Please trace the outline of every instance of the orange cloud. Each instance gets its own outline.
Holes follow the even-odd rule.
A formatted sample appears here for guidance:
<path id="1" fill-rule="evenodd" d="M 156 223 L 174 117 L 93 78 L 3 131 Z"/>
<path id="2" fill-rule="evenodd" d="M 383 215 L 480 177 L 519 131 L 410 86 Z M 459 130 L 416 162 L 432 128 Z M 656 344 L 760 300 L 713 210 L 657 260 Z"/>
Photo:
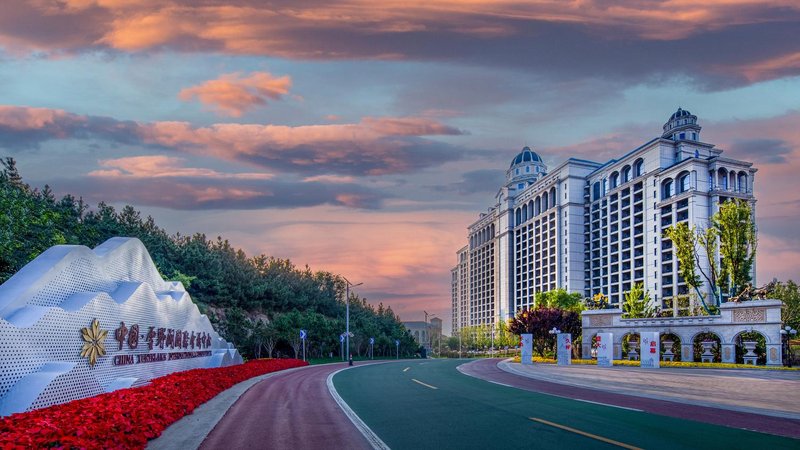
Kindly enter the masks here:
<path id="1" fill-rule="evenodd" d="M 93 138 L 170 148 L 181 152 L 230 160 L 273 169 L 314 174 L 343 175 L 376 175 L 406 172 L 463 158 L 462 152 L 446 144 L 422 138 L 433 135 L 459 135 L 465 132 L 429 118 L 401 117 L 364 118 L 359 123 L 294 126 L 224 123 L 198 127 L 186 122 L 160 122 L 140 123 L 109 118 L 79 115 L 62 111 L 4 105 L 0 111 L 0 128 L 7 145 L 28 146 L 52 139 L 82 139 Z M 143 161 L 124 161 L 129 166 Z"/>
<path id="2" fill-rule="evenodd" d="M 273 174 L 259 173 L 223 173 L 209 169 L 201 168 L 191 168 L 183 167 L 184 158 L 170 157 L 159 155 L 151 156 L 137 156 L 103 160 L 98 163 L 106 168 L 89 172 L 88 176 L 101 177 L 159 178 L 164 177 L 190 177 L 218 179 L 263 180 L 272 178 Z"/>
<path id="3" fill-rule="evenodd" d="M 222 114 L 235 117 L 239 117 L 245 112 L 255 107 L 267 104 L 268 100 L 278 100 L 288 93 L 292 83 L 290 76 L 276 77 L 266 72 L 256 72 L 244 77 L 239 73 L 224 74 L 218 79 L 207 81 L 199 85 L 182 89 L 178 95 L 181 100 L 188 101 L 197 98 L 201 103 L 211 106 Z"/>

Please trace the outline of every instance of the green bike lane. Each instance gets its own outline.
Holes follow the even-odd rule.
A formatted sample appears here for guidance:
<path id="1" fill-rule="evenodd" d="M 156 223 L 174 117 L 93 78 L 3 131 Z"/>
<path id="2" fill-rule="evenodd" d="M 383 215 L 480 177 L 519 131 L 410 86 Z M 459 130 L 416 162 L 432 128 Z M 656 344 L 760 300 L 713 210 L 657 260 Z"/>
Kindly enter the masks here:
<path id="1" fill-rule="evenodd" d="M 339 394 L 361 419 L 390 447 L 395 449 L 458 448 L 540 448 L 579 449 L 592 448 L 703 449 L 723 448 L 760 449 L 800 448 L 800 441 L 777 436 L 574 400 L 522 390 L 485 381 L 461 374 L 456 368 L 467 360 L 424 360 L 395 362 L 355 368 L 343 371 L 333 377 L 333 383 Z"/>

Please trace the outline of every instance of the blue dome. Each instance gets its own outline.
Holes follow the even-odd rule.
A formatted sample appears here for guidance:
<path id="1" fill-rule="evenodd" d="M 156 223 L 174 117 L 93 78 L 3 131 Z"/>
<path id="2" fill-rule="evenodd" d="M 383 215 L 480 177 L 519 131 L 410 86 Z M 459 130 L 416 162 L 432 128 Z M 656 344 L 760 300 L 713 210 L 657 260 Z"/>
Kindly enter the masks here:
<path id="1" fill-rule="evenodd" d="M 671 120 L 682 117 L 691 116 L 693 115 L 689 112 L 690 111 L 684 110 L 679 107 L 677 111 L 673 113 L 669 120 L 671 121 Z"/>
<path id="2" fill-rule="evenodd" d="M 511 162 L 511 167 L 518 164 L 525 162 L 542 162 L 541 157 L 536 153 L 526 146 L 522 150 Z"/>

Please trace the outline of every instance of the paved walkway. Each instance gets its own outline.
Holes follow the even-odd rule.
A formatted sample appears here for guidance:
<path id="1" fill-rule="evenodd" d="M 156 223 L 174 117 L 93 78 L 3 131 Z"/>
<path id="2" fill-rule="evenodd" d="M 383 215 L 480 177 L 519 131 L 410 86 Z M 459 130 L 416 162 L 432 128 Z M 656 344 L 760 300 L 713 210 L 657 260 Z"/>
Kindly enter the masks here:
<path id="1" fill-rule="evenodd" d="M 537 364 L 529 366 L 504 361 L 497 364 L 500 369 L 523 376 L 557 383 L 644 397 L 796 419 L 800 419 L 800 372 L 786 371 L 704 369 L 661 368 L 657 370 L 628 367 L 603 368 L 589 365 L 558 366 L 551 364 Z"/>

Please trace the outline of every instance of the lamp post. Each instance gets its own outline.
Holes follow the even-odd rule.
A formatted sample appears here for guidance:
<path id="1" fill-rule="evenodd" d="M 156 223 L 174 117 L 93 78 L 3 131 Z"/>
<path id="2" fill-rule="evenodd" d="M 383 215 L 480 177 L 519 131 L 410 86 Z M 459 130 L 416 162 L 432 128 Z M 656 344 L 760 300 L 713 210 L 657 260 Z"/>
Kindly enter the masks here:
<path id="1" fill-rule="evenodd" d="M 553 327 L 552 329 L 547 332 L 550 334 L 556 336 L 560 333 L 561 333 L 561 330 L 556 327 Z M 556 346 L 558 345 L 556 342 Z"/>
<path id="2" fill-rule="evenodd" d="M 428 322 L 428 318 L 432 319 L 437 317 L 437 314 L 430 314 L 424 311 L 426 315 L 426 326 L 428 333 L 428 341 L 431 352 L 432 352 L 433 348 L 433 336 L 431 324 Z"/>
<path id="3" fill-rule="evenodd" d="M 346 351 L 345 353 L 347 362 L 350 358 L 350 347 L 349 343 L 351 334 L 349 328 L 349 291 L 350 287 L 356 287 L 362 285 L 363 283 L 352 284 L 346 277 L 342 277 L 346 283 Z"/>
<path id="4" fill-rule="evenodd" d="M 786 351 L 785 353 L 788 364 L 788 367 L 792 367 L 791 341 L 792 337 L 797 334 L 797 330 L 788 325 L 787 325 L 782 329 L 780 331 L 781 335 L 785 336 L 786 342 Z"/>

